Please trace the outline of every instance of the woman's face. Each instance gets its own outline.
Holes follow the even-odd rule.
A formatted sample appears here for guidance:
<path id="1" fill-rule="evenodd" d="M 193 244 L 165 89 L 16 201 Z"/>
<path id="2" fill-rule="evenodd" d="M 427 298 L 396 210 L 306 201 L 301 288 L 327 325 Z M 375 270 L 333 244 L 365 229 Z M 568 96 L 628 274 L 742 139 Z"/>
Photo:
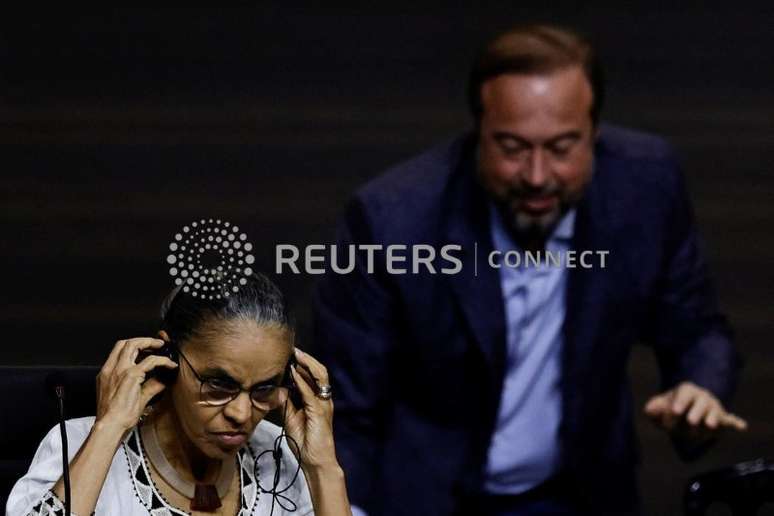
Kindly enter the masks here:
<path id="1" fill-rule="evenodd" d="M 256 426 L 272 408 L 276 408 L 280 401 L 278 389 L 271 403 L 255 407 L 248 392 L 240 392 L 234 399 L 222 406 L 211 406 L 203 402 L 200 396 L 200 383 L 192 369 L 203 379 L 214 378 L 220 381 L 236 383 L 246 390 L 258 384 L 272 384 L 279 385 L 292 350 L 292 334 L 287 328 L 276 325 L 260 325 L 252 321 L 240 320 L 210 322 L 203 325 L 197 336 L 181 344 L 181 351 L 185 358 L 180 357 L 178 378 L 171 388 L 172 406 L 185 434 L 193 445 L 207 457 L 221 459 L 232 456 L 249 438 Z"/>

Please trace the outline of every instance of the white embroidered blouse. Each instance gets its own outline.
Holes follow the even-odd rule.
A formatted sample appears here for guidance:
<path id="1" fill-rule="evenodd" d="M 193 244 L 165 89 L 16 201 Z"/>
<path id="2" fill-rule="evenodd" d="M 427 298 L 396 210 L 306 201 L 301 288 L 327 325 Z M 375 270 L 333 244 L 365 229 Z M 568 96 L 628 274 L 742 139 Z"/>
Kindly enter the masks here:
<path id="1" fill-rule="evenodd" d="M 170 505 L 157 489 L 150 475 L 148 462 L 138 428 L 134 427 L 126 436 L 114 456 L 95 508 L 95 515 L 146 516 L 171 516 L 190 515 L 188 511 Z M 28 471 L 14 486 L 7 501 L 6 516 L 64 515 L 64 505 L 51 490 L 62 474 L 62 453 L 60 432 L 58 425 L 49 431 L 39 446 Z M 239 450 L 235 459 L 239 468 L 241 502 L 237 516 L 270 514 L 273 495 L 264 491 L 273 489 L 275 465 L 271 452 L 264 454 L 256 464 L 256 459 L 263 451 L 273 449 L 275 439 L 280 435 L 280 427 L 264 420 L 259 423 L 248 442 Z M 284 439 L 279 482 L 276 489 L 283 496 L 274 501 L 273 515 L 305 516 L 314 514 L 310 495 L 303 471 L 299 471 L 295 482 L 285 491 L 299 468 L 297 461 Z M 69 461 L 73 458 L 86 439 L 94 423 L 95 417 L 86 417 L 66 421 Z M 296 510 L 291 512 L 294 503 Z"/>

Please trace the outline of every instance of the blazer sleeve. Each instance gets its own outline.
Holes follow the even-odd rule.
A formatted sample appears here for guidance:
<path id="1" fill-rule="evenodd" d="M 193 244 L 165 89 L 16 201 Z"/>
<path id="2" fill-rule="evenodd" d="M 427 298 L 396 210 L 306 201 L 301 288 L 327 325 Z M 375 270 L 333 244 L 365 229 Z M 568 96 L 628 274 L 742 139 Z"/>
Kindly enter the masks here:
<path id="1" fill-rule="evenodd" d="M 664 261 L 652 312 L 655 316 L 646 339 L 654 346 L 662 377 L 663 388 L 667 389 L 683 381 L 690 381 L 710 391 L 728 407 L 736 387 L 741 360 L 733 343 L 732 331 L 726 319 L 720 311 L 709 274 L 707 262 L 695 221 L 684 178 L 675 160 L 671 159 L 669 168 L 670 193 L 667 197 L 667 217 L 665 222 Z"/>
<path id="2" fill-rule="evenodd" d="M 334 425 L 337 454 L 346 475 L 349 494 L 353 505 L 368 511 L 372 502 L 370 495 L 378 472 L 382 451 L 383 433 L 390 410 L 388 395 L 392 378 L 392 357 L 395 352 L 395 308 L 397 296 L 391 290 L 387 276 L 379 272 L 379 252 L 370 267 L 365 252 L 355 252 L 354 269 L 347 273 L 329 272 L 318 286 L 315 297 L 315 344 L 317 352 L 328 369 L 334 393 L 335 411 Z M 337 235 L 337 254 L 339 267 L 347 266 L 351 245 L 377 244 L 368 218 L 366 206 L 357 198 L 349 203 Z"/>

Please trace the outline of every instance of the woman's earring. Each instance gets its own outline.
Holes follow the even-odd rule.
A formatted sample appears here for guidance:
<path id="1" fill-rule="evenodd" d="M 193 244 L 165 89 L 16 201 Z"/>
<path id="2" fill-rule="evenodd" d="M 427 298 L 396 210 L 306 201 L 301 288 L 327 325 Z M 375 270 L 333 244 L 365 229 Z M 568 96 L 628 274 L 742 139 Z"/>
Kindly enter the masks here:
<path id="1" fill-rule="evenodd" d="M 151 416 L 154 411 L 155 407 L 151 404 L 152 405 L 147 405 L 143 411 L 143 412 L 138 421 L 138 424 L 142 423 L 147 417 Z"/>

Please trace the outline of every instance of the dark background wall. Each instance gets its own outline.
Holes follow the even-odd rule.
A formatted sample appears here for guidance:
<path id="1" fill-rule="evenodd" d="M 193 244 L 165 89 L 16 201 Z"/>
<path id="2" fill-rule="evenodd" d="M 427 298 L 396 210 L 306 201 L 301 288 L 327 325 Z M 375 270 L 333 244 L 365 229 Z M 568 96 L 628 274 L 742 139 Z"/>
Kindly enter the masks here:
<path id="1" fill-rule="evenodd" d="M 390 165 L 469 126 L 463 91 L 468 66 L 476 48 L 491 34 L 517 21 L 537 20 L 564 23 L 591 34 L 606 61 L 610 85 L 606 120 L 664 134 L 681 153 L 722 302 L 735 326 L 747 364 L 736 409 L 752 424 L 746 435 L 728 435 L 706 458 L 688 466 L 677 461 L 664 436 L 640 417 L 637 422 L 644 450 L 642 483 L 646 506 L 652 514 L 676 514 L 683 482 L 696 472 L 758 456 L 774 457 L 774 353 L 771 346 L 774 261 L 771 152 L 774 141 L 774 47 L 772 11 L 740 5 L 655 8 L 651 6 L 588 7 L 580 3 L 537 8 L 489 6 L 418 9 L 409 2 L 392 2 L 390 8 L 354 11 L 338 8 L 290 9 L 269 5 L 254 9 L 60 11 L 44 9 L 4 16 L 0 23 L 0 143 L 2 179 L 2 288 L 0 364 L 99 364 L 116 339 L 149 334 L 156 328 L 158 303 L 172 285 L 164 260 L 171 237 L 185 224 L 202 217 L 219 217 L 241 226 L 255 245 L 258 269 L 274 270 L 274 244 L 324 242 L 331 238 L 336 218 L 352 189 Z M 308 339 L 310 293 L 314 277 L 283 275 L 277 280 L 295 301 L 303 339 Z M 653 357 L 645 349 L 635 352 L 631 369 L 636 396 L 640 403 L 658 387 Z"/>

